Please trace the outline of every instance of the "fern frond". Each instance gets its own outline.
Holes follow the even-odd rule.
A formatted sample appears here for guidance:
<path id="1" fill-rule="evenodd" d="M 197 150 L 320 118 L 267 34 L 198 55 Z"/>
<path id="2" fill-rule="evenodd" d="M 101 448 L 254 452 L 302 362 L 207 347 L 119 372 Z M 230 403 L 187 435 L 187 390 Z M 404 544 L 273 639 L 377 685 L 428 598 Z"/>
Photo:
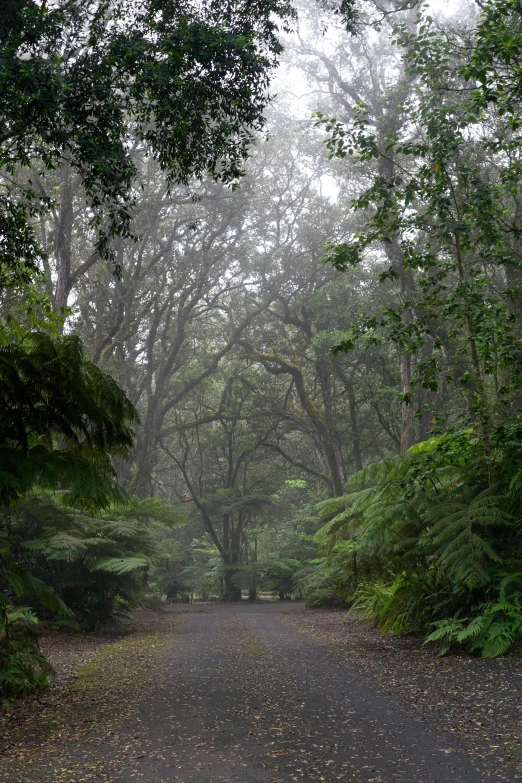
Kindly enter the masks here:
<path id="1" fill-rule="evenodd" d="M 112 557 L 100 558 L 91 565 L 91 571 L 102 571 L 120 576 L 126 574 L 145 568 L 150 565 L 150 559 L 147 557 L 136 555 L 125 557 Z"/>

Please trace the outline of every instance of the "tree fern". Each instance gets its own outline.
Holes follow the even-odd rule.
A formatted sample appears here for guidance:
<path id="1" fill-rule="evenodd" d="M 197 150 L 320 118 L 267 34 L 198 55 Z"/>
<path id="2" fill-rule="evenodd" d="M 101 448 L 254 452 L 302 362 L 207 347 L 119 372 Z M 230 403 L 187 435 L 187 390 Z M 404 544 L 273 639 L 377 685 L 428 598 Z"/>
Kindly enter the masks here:
<path id="1" fill-rule="evenodd" d="M 92 515 L 66 507 L 62 493 L 58 495 L 30 496 L 18 502 L 12 509 L 11 528 L 18 541 L 17 545 L 21 558 L 26 557 L 48 583 L 55 586 L 55 590 L 42 584 L 42 589 L 50 590 L 52 595 L 72 608 L 80 621 L 95 627 L 112 620 L 118 601 L 130 605 L 143 595 L 144 577 L 150 566 L 160 557 L 158 533 L 179 522 L 181 514 L 163 502 L 147 502 L 131 499 L 127 507 L 120 505 L 104 511 L 102 515 Z M 42 595 L 41 606 L 53 612 L 52 608 Z M 31 576 L 28 570 L 21 566 L 21 575 Z M 37 596 L 33 579 L 32 592 Z"/>
<path id="2" fill-rule="evenodd" d="M 499 461 L 499 469 L 487 468 L 480 442 L 469 430 L 443 436 L 415 446 L 407 455 L 371 465 L 350 478 L 346 496 L 323 502 L 318 509 L 321 526 L 314 538 L 322 558 L 299 576 L 305 597 L 311 603 L 330 602 L 333 595 L 344 596 L 348 604 L 388 632 L 427 631 L 429 640 L 441 644 L 443 651 L 460 644 L 489 657 L 504 653 L 522 634 L 520 615 L 522 584 L 517 572 L 522 569 L 521 473 L 517 466 L 519 446 L 510 464 Z M 345 552 L 340 545 L 344 541 L 349 545 Z M 502 573 L 508 565 L 513 572 Z"/>
<path id="3" fill-rule="evenodd" d="M 150 565 L 150 560 L 147 556 L 133 555 L 122 557 L 107 557 L 94 560 L 89 567 L 92 572 L 101 571 L 119 576 L 142 570 Z"/>
<path id="4" fill-rule="evenodd" d="M 24 331 L 11 322 L 0 331 L 0 496 L 6 504 L 38 487 L 67 490 L 70 505 L 79 506 L 83 498 L 95 510 L 117 500 L 118 489 L 110 459 L 112 455 L 127 457 L 133 445 L 133 424 L 137 422 L 136 411 L 117 383 L 84 357 L 81 341 L 71 334 L 52 339 L 46 332 L 35 330 Z"/>
<path id="5" fill-rule="evenodd" d="M 465 497 L 462 489 L 458 496 L 452 495 L 433 499 L 433 505 L 426 515 L 426 522 L 430 527 L 429 536 L 434 548 L 434 553 L 439 559 L 440 565 L 455 583 L 460 583 L 471 589 L 487 583 L 489 579 L 488 564 L 501 559 L 488 537 L 488 528 L 506 527 L 512 524 L 512 517 L 501 508 L 506 498 L 493 495 L 489 488 L 472 497 Z"/>

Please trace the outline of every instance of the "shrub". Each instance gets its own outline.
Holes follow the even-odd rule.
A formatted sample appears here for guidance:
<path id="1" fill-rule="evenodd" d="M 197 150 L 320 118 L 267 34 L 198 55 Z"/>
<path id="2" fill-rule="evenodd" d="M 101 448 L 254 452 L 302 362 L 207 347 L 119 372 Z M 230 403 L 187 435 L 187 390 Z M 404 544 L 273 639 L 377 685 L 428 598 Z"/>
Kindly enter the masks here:
<path id="1" fill-rule="evenodd" d="M 9 697 L 25 696 L 37 689 L 44 689 L 48 687 L 48 675 L 52 672 L 52 668 L 39 649 L 36 635 L 34 628 L 38 622 L 37 618 L 29 607 L 0 606 L 0 694 Z"/>

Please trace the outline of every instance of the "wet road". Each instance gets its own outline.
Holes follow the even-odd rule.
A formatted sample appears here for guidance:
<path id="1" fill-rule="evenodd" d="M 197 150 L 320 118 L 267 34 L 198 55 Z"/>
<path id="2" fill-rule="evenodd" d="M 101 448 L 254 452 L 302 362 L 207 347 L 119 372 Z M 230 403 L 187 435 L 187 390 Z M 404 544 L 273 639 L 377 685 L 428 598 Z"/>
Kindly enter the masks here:
<path id="1" fill-rule="evenodd" d="M 173 646 L 157 673 L 150 697 L 141 704 L 135 728 L 143 739 L 141 749 L 121 779 L 126 783 L 230 783 L 289 783 L 293 781 L 372 783 L 456 783 L 501 780 L 477 766 L 479 762 L 465 756 L 455 745 L 455 739 L 437 735 L 435 727 L 430 727 L 393 706 L 385 695 L 370 689 L 347 663 L 294 628 L 284 614 L 302 606 L 276 603 L 270 604 L 192 607 L 178 610 L 185 614 L 176 631 Z"/>

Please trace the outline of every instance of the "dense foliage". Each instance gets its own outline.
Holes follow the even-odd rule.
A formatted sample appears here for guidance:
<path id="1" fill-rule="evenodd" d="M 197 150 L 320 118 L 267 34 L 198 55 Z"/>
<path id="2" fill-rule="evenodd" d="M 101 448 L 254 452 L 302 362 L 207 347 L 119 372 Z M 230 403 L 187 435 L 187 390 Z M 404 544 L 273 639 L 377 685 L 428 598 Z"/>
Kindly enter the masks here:
<path id="1" fill-rule="evenodd" d="M 129 234 L 130 211 L 138 172 L 129 150 L 137 144 L 155 158 L 173 181 L 189 181 L 192 176 L 207 172 L 214 177 L 232 181 L 240 174 L 253 131 L 261 127 L 269 71 L 280 51 L 276 22 L 289 14 L 288 6 L 274 1 L 194 4 L 180 0 L 153 0 L 105 2 L 98 0 L 63 0 L 50 4 L 26 0 L 5 0 L 0 25 L 0 165 L 9 176 L 3 178 L 0 193 L 0 224 L 2 231 L 0 285 L 26 284 L 41 263 L 42 250 L 35 238 L 31 218 L 53 206 L 38 180 L 48 171 L 63 165 L 74 170 L 82 184 L 90 211 L 89 221 L 97 233 L 93 253 L 113 258 L 112 238 Z"/>
<path id="2" fill-rule="evenodd" d="M 380 133 L 362 102 L 357 105 L 350 124 L 319 117 L 329 134 L 327 144 L 333 157 L 353 156 L 362 162 L 379 161 L 379 169 L 369 185 L 352 203 L 355 210 L 364 214 L 363 227 L 342 244 L 331 245 L 327 257 L 340 271 L 363 263 L 372 248 L 381 247 L 390 265 L 381 275 L 381 282 L 398 280 L 401 295 L 395 305 L 361 316 L 333 349 L 335 353 L 352 351 L 362 339 L 369 344 L 390 343 L 402 354 L 403 457 L 380 462 L 350 478 L 351 494 L 321 506 L 329 521 L 318 534 L 326 555 L 304 582 L 312 603 L 329 599 L 334 579 L 342 575 L 334 595 L 391 632 L 423 631 L 445 651 L 458 642 L 489 657 L 505 653 L 521 633 L 520 594 L 520 467 L 521 463 L 520 312 L 520 186 L 519 87 L 512 81 L 520 42 L 520 6 L 516 3 L 489 3 L 475 31 L 441 31 L 429 17 L 419 17 L 416 28 L 406 24 L 395 27 L 395 39 L 414 87 L 400 105 L 400 124 Z M 412 447 L 412 414 L 417 390 L 423 394 L 416 416 L 430 415 L 433 431 L 444 434 Z"/>
<path id="3" fill-rule="evenodd" d="M 3 314 L 0 331 L 0 689 L 20 695 L 46 683 L 47 665 L 37 650 L 36 626 L 99 628 L 141 601 L 256 598 L 265 590 L 283 599 L 302 596 L 310 606 L 346 606 L 391 633 L 420 633 L 446 651 L 459 644 L 489 657 L 503 654 L 522 636 L 521 488 L 522 484 L 521 92 L 522 8 L 518 0 L 492 0 L 466 20 L 431 19 L 417 3 L 302 3 L 296 33 L 281 29 L 292 14 L 282 3 L 76 2 L 41 3 L 12 0 L 0 23 L 0 280 Z M 268 108 L 268 76 L 280 57 L 306 93 L 298 104 L 287 90 Z"/>
<path id="4" fill-rule="evenodd" d="M 324 554 L 311 574 L 303 578 L 303 588 L 311 602 L 322 603 L 332 599 L 360 611 L 387 632 L 404 633 L 421 630 L 429 631 L 428 640 L 444 642 L 441 649 L 446 652 L 454 642 L 464 643 L 488 656 L 496 656 L 508 650 L 520 632 L 522 619 L 519 598 L 522 556 L 519 529 L 520 489 L 519 444 L 513 441 L 507 452 L 503 448 L 496 452 L 498 466 L 494 485 L 482 457 L 480 439 L 468 431 L 431 439 L 412 448 L 405 458 L 397 457 L 370 466 L 350 479 L 351 492 L 343 498 L 324 501 L 320 508 L 325 523 L 315 536 Z"/>
<path id="5" fill-rule="evenodd" d="M 63 335 L 54 338 L 44 331 L 33 329 L 26 330 L 11 321 L 0 333 L 0 468 L 1 472 L 0 495 L 3 504 L 7 506 L 36 488 L 66 491 L 66 500 L 71 506 L 80 503 L 96 510 L 122 498 L 110 456 L 127 457 L 133 444 L 133 426 L 138 418 L 130 401 L 115 381 L 84 357 L 81 342 L 77 336 Z"/>
<path id="6" fill-rule="evenodd" d="M 175 2 L 43 2 L 11 0 L 3 6 L 0 29 L 0 284 L 5 315 L 0 328 L 0 494 L 1 498 L 0 691 L 20 695 L 46 683 L 47 664 L 38 651 L 34 628 L 39 619 L 102 626 L 145 595 L 149 567 L 170 557 L 164 544 L 169 528 L 183 517 L 164 501 L 139 501 L 123 489 L 116 470 L 130 455 L 139 418 L 134 405 L 115 379 L 86 358 L 82 339 L 61 322 L 78 272 L 69 265 L 76 222 L 70 199 L 79 198 L 88 248 L 82 247 L 81 275 L 102 260 L 119 274 L 118 239 L 137 240 L 131 229 L 131 213 L 140 185 L 140 164 L 148 157 L 164 174 L 165 191 L 204 173 L 215 181 L 234 182 L 240 176 L 253 134 L 262 127 L 269 74 L 282 48 L 276 36 L 278 20 L 289 17 L 289 6 L 269 3 L 194 4 Z M 46 249 L 48 223 L 61 212 L 52 246 L 62 266 L 56 277 Z"/>

